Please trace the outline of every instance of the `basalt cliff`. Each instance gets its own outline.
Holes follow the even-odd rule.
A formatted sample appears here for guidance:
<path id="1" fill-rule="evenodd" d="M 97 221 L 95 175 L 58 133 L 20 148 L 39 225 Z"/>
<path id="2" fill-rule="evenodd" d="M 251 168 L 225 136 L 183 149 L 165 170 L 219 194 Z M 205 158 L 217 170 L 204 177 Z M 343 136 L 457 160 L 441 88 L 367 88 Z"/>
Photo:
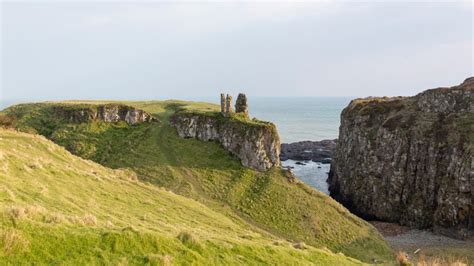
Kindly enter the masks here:
<path id="1" fill-rule="evenodd" d="M 172 126 L 176 129 L 179 136 L 185 138 L 194 138 L 205 141 L 217 141 L 227 150 L 241 161 L 242 165 L 256 170 L 263 171 L 267 170 L 272 167 L 280 165 L 280 142 L 278 133 L 274 124 L 255 120 L 251 120 L 244 117 L 240 117 L 239 114 L 232 114 L 224 116 L 222 113 L 179 112 L 171 117 L 170 121 Z"/>
<path id="2" fill-rule="evenodd" d="M 467 238 L 473 235 L 474 225 L 474 208 L 473 204 L 474 188 L 474 151 L 474 78 L 470 77 L 458 86 L 428 90 L 412 97 L 354 99 L 342 112 L 339 137 L 328 181 L 331 195 L 355 213 L 366 218 L 394 222 L 421 228 L 431 228 L 437 232 L 460 238 Z"/>
<path id="3" fill-rule="evenodd" d="M 149 113 L 131 106 L 120 104 L 104 104 L 102 105 L 86 105 L 82 106 L 68 105 L 62 105 L 52 106 L 55 118 L 65 119 L 70 122 L 81 123 L 93 121 L 114 122 L 124 121 L 131 125 L 144 122 L 156 121 Z"/>

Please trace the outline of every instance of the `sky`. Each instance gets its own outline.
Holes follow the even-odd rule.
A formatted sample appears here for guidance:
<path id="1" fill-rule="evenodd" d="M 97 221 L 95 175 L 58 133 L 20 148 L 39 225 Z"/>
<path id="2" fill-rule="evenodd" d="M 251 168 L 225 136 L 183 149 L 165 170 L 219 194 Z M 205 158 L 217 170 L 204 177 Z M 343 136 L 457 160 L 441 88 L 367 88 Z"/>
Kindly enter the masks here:
<path id="1" fill-rule="evenodd" d="M 0 102 L 75 99 L 195 99 L 217 97 L 220 92 L 236 93 L 244 92 L 250 97 L 271 97 L 382 96 L 413 95 L 430 88 L 456 85 L 473 74 L 473 5 L 471 1 L 443 2 L 376 1 L 370 2 L 325 1 L 313 2 L 252 1 L 238 2 L 161 2 L 155 1 L 125 2 L 103 1 L 98 2 L 62 1 L 9 2 L 1 1 L 1 10 L 1 83 Z"/>

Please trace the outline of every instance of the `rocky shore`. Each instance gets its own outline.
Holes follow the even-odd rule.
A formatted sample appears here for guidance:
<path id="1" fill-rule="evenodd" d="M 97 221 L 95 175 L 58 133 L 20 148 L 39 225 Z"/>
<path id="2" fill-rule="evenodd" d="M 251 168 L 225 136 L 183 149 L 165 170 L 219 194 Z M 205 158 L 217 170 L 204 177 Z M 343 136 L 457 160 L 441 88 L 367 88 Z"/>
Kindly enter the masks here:
<path id="1" fill-rule="evenodd" d="M 324 140 L 320 141 L 303 141 L 291 143 L 282 143 L 281 148 L 280 160 L 285 161 L 289 159 L 299 161 L 311 161 L 325 163 L 330 163 L 332 159 L 333 154 L 336 147 L 336 140 Z"/>

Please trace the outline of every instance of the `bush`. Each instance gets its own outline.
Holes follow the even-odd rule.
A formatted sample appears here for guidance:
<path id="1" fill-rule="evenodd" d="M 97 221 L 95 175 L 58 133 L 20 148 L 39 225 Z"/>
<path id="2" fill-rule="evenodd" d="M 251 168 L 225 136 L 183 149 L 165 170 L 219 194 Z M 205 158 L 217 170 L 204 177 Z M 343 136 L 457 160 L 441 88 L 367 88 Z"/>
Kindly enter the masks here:
<path id="1" fill-rule="evenodd" d="M 2 114 L 0 114 L 0 126 L 9 128 L 13 127 L 14 122 L 14 118 L 11 116 L 6 115 Z"/>

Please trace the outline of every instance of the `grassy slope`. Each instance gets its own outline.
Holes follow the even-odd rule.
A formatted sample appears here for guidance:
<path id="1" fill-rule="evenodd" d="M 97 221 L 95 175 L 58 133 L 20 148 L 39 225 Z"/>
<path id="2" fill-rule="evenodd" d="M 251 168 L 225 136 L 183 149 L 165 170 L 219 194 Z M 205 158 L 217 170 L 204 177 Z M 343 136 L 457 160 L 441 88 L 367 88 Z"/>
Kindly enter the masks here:
<path id="1" fill-rule="evenodd" d="M 375 229 L 362 220 L 351 214 L 344 208 L 324 194 L 318 192 L 299 182 L 293 183 L 288 182 L 287 173 L 279 169 L 274 169 L 266 173 L 261 173 L 244 168 L 216 143 L 206 143 L 191 139 L 179 139 L 168 123 L 168 117 L 178 108 L 203 111 L 216 110 L 217 106 L 201 103 L 168 101 L 164 102 L 126 102 L 129 104 L 153 113 L 161 119 L 161 124 L 146 124 L 130 127 L 124 124 L 114 124 L 94 123 L 78 125 L 61 125 L 56 129 L 50 130 L 56 126 L 47 121 L 39 122 L 45 109 L 42 105 L 29 105 L 6 111 L 24 114 L 18 125 L 21 129 L 30 126 L 71 150 L 80 155 L 112 168 L 129 168 L 134 170 L 140 179 L 165 187 L 177 193 L 197 200 L 228 217 L 240 217 L 246 221 L 274 234 L 295 241 L 303 241 L 317 247 L 325 247 L 365 261 L 370 261 L 374 258 L 385 261 L 391 259 L 391 251 Z"/>
<path id="2" fill-rule="evenodd" d="M 305 250 L 295 249 L 287 242 L 245 224 L 240 220 L 219 213 L 194 200 L 180 196 L 151 184 L 146 184 L 135 180 L 134 173 L 128 170 L 113 170 L 72 155 L 61 147 L 40 136 L 0 129 L 0 264 L 38 263 L 51 264 L 63 263 L 71 265 L 90 264 L 164 264 L 171 262 L 178 264 L 196 263 L 201 264 L 274 264 L 284 262 L 290 264 L 358 264 L 358 262 L 342 255 L 310 247 Z"/>

